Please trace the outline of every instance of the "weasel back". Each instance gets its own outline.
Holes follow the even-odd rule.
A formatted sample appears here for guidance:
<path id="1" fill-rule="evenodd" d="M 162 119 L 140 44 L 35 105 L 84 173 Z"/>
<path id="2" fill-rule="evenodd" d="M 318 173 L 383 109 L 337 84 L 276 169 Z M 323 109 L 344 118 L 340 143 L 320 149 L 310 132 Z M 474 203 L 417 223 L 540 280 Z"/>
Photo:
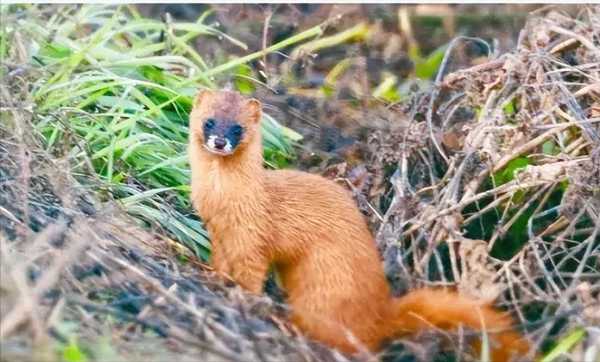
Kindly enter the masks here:
<path id="1" fill-rule="evenodd" d="M 288 294 L 288 302 L 292 307 L 292 321 L 311 337 L 348 353 L 356 351 L 356 347 L 350 341 L 344 331 L 350 332 L 366 349 L 376 349 L 380 343 L 383 321 L 391 296 L 375 244 L 363 216 L 357 208 L 349 192 L 341 186 L 323 177 L 296 171 L 268 171 L 266 175 L 265 188 L 269 190 L 272 223 L 276 237 L 274 241 L 275 266 L 284 288 Z"/>

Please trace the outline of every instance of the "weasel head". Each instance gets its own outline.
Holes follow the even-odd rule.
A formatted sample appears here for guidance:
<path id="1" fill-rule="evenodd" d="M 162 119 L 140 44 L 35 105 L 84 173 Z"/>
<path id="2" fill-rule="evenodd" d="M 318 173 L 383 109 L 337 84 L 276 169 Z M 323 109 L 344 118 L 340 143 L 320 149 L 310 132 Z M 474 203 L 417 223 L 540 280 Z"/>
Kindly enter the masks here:
<path id="1" fill-rule="evenodd" d="M 190 117 L 190 141 L 199 143 L 205 151 L 219 157 L 226 157 L 238 152 L 243 152 L 247 145 L 253 142 L 260 142 L 260 129 L 261 105 L 259 101 L 242 97 L 239 93 L 231 91 L 220 91 L 202 90 L 196 97 Z"/>

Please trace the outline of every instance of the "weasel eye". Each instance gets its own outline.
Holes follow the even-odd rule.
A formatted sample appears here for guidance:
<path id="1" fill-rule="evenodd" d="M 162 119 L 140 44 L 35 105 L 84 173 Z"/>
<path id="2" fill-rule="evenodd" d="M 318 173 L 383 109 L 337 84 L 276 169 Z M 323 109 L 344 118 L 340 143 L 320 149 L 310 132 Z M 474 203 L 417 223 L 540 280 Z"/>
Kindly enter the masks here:
<path id="1" fill-rule="evenodd" d="M 215 125 L 215 120 L 211 118 L 210 118 L 208 119 L 207 119 L 204 125 L 205 128 L 208 129 L 212 129 Z"/>
<path id="2" fill-rule="evenodd" d="M 243 128 L 239 125 L 235 125 L 231 128 L 231 132 L 236 136 L 241 136 L 242 132 L 243 132 Z"/>

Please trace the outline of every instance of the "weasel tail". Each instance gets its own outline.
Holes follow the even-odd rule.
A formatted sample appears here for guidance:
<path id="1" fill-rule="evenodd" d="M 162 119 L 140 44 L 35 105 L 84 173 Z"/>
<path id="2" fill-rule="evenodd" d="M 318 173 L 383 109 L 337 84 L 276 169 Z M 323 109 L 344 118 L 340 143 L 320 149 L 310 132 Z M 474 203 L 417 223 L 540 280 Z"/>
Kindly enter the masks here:
<path id="1" fill-rule="evenodd" d="M 291 321 L 307 336 L 348 354 L 363 350 L 378 351 L 388 341 L 400 336 L 411 335 L 434 328 L 455 331 L 461 326 L 487 335 L 493 361 L 510 361 L 513 356 L 523 358 L 529 349 L 528 343 L 512 329 L 513 321 L 508 315 L 487 305 L 454 292 L 428 288 L 415 290 L 398 299 L 392 297 L 374 241 L 365 221 L 347 190 L 331 181 L 319 176 L 297 171 L 285 170 L 264 170 L 260 129 L 261 105 L 257 100 L 244 98 L 234 91 L 203 91 L 196 97 L 190 117 L 189 157 L 192 173 L 192 203 L 207 227 L 212 243 L 212 265 L 218 273 L 228 275 L 249 292 L 261 293 L 269 268 L 275 266 L 291 307 Z M 481 339 L 477 337 L 473 347 L 478 348 Z"/>
<path id="2" fill-rule="evenodd" d="M 510 316 L 495 309 L 491 306 L 463 296 L 457 293 L 440 289 L 423 288 L 413 291 L 402 297 L 393 300 L 391 309 L 393 313 L 390 335 L 395 336 L 414 334 L 432 327 L 452 331 L 462 327 L 488 335 L 492 361 L 509 361 L 514 357 L 523 357 L 529 350 L 529 345 L 522 337 L 512 329 L 513 320 Z M 480 339 L 472 345 L 476 354 L 480 351 Z"/>

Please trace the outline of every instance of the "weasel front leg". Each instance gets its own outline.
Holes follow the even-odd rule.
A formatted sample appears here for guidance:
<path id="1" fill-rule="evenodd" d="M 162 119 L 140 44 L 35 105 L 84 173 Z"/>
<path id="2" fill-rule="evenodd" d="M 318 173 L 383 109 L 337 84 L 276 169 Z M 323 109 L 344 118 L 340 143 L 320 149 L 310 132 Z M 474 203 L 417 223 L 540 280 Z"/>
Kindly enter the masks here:
<path id="1" fill-rule="evenodd" d="M 237 234 L 230 240 L 215 242 L 213 245 L 211 264 L 218 273 L 227 275 L 246 290 L 259 295 L 263 290 L 264 285 L 269 267 L 269 259 L 256 242 L 249 242 L 248 237 L 241 239 L 241 235 L 248 235 L 246 234 Z"/>
<path id="2" fill-rule="evenodd" d="M 254 253 L 246 255 L 241 255 L 235 258 L 237 260 L 232 262 L 232 270 L 233 268 L 232 276 L 234 280 L 244 288 L 254 294 L 260 294 L 263 290 L 266 277 L 269 267 L 269 263 L 266 257 L 254 251 Z"/>
<path id="3" fill-rule="evenodd" d="M 226 256 L 227 254 L 223 244 L 215 240 L 211 244 L 211 253 L 210 264 L 218 274 L 230 277 L 231 275 L 231 268 L 228 261 Z"/>

